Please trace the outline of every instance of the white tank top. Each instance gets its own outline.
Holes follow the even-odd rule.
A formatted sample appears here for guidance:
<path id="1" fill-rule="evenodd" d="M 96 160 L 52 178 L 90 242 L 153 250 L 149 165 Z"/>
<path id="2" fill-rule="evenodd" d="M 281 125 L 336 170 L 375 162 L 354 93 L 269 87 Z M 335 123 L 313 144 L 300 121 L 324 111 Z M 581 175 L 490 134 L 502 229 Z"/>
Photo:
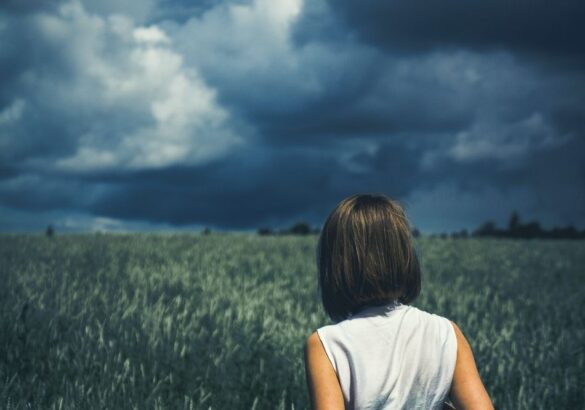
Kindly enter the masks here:
<path id="1" fill-rule="evenodd" d="M 316 329 L 329 358 L 337 374 L 344 396 L 346 409 L 440 409 L 449 392 L 454 372 L 457 352 L 457 341 L 451 322 L 446 318 L 426 312 L 415 307 L 398 303 L 394 303 L 383 306 L 371 306 L 343 321 Z"/>

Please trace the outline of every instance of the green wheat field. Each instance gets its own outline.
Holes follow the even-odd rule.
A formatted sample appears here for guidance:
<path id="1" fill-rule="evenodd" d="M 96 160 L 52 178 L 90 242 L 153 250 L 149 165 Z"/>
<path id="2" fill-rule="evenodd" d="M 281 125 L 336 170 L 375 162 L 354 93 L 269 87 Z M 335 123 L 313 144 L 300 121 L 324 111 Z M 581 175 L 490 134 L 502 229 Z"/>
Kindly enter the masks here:
<path id="1" fill-rule="evenodd" d="M 319 304 L 316 281 L 315 249 L 318 236 L 259 236 L 253 233 L 171 234 L 64 234 L 50 238 L 38 235 L 0 235 L 0 409 L 309 409 L 303 362 L 303 343 L 312 330 L 329 322 Z M 458 239 L 422 237 L 416 240 L 423 271 L 423 292 L 414 305 L 457 321 L 470 342 L 484 382 L 497 409 L 585 409 L 585 241 Z"/>

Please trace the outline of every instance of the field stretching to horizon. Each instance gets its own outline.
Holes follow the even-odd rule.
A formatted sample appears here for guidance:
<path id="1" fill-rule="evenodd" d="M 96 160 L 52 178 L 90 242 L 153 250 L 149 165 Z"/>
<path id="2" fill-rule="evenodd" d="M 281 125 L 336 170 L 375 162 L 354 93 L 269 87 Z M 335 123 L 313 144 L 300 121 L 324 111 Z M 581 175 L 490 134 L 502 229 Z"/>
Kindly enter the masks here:
<path id="1" fill-rule="evenodd" d="M 172 234 L 66 234 L 53 236 L 0 234 L 0 409 L 309 409 L 303 362 L 303 346 L 307 336 L 318 327 L 329 323 L 318 301 L 315 256 L 316 236 L 258 236 L 252 233 Z M 483 381 L 498 409 L 584 409 L 585 394 L 585 241 L 547 240 L 448 239 L 421 237 L 416 240 L 423 271 L 423 291 L 413 305 L 456 321 L 471 343 Z"/>

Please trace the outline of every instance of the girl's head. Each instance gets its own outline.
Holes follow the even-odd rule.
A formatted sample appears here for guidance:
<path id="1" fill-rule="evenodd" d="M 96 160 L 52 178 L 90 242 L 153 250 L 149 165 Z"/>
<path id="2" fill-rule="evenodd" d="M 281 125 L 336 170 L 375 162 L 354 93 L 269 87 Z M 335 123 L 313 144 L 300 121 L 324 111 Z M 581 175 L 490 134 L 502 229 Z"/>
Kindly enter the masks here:
<path id="1" fill-rule="evenodd" d="M 413 241 L 410 227 L 402 206 L 398 202 L 380 194 L 356 194 L 341 201 L 327 218 L 321 232 L 317 249 L 317 263 L 319 275 L 319 287 L 324 308 L 328 315 L 335 321 L 340 321 L 368 305 L 381 305 L 396 301 L 403 303 L 409 303 L 419 295 L 421 287 L 421 272 Z"/>

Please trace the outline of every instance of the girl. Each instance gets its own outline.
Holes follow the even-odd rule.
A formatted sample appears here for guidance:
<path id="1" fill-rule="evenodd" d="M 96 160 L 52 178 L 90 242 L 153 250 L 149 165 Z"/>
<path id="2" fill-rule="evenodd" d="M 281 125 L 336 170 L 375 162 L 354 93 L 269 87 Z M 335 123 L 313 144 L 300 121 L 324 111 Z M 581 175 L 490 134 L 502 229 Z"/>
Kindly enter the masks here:
<path id="1" fill-rule="evenodd" d="M 470 346 L 456 324 L 443 317 L 423 311 L 409 305 L 420 293 L 421 273 L 407 218 L 399 203 L 382 195 L 360 194 L 342 200 L 328 217 L 322 229 L 317 248 L 317 261 L 319 276 L 319 288 L 324 309 L 335 324 L 321 327 L 308 338 L 305 347 L 305 366 L 310 397 L 314 409 L 441 409 L 449 398 L 457 409 L 494 409 L 478 373 Z"/>

